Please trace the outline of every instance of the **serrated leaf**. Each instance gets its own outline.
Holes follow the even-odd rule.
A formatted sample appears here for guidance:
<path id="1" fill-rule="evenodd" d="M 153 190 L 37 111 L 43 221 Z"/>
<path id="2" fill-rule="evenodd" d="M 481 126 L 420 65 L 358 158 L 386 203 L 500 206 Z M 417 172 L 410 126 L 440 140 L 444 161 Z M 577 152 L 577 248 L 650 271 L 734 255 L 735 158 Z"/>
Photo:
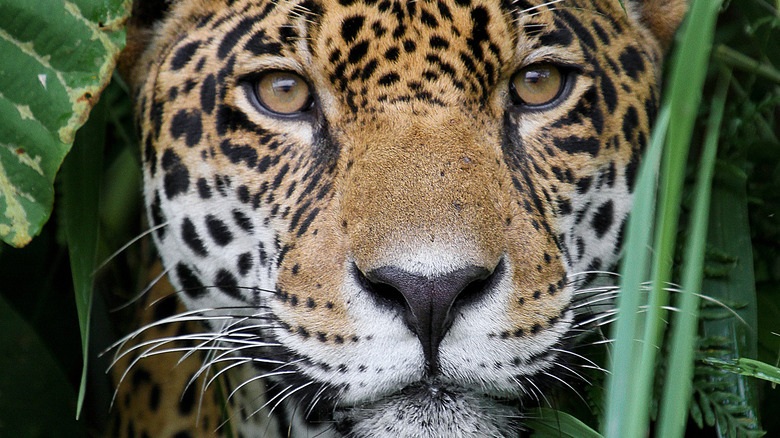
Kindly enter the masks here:
<path id="1" fill-rule="evenodd" d="M 86 120 L 100 93 L 110 79 L 118 55 L 124 44 L 123 24 L 129 13 L 131 0 L 0 0 L 0 52 L 3 60 L 0 64 L 0 144 L 0 236 L 5 242 L 18 247 L 24 246 L 39 232 L 51 213 L 54 195 L 52 184 L 62 161 L 72 145 L 76 131 Z"/>

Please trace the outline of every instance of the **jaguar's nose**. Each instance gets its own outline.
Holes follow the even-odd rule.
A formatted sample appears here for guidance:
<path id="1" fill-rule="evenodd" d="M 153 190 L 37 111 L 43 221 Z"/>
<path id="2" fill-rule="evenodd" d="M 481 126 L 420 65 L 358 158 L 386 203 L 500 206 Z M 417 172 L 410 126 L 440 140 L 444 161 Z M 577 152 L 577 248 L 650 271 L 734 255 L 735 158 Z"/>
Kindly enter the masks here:
<path id="1" fill-rule="evenodd" d="M 499 262 L 493 269 L 477 266 L 470 266 L 433 277 L 414 274 L 393 266 L 386 266 L 374 269 L 364 274 L 357 270 L 361 286 L 381 303 L 397 308 L 402 314 L 406 324 L 418 337 L 422 345 L 429 374 L 438 373 L 438 353 L 439 345 L 450 327 L 459 307 L 466 306 L 482 297 L 503 272 L 503 263 Z"/>

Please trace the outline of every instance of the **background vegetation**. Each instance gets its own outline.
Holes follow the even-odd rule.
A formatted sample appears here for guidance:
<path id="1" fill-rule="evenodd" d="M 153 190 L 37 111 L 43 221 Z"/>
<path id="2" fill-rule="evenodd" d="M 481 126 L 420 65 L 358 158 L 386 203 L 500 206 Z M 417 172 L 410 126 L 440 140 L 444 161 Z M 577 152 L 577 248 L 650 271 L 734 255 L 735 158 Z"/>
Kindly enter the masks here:
<path id="1" fill-rule="evenodd" d="M 580 389 L 581 399 L 554 402 L 554 410 L 541 410 L 531 424 L 540 436 L 599 436 L 643 436 L 648 422 L 654 434 L 666 438 L 687 425 L 686 436 L 780 436 L 780 392 L 765 381 L 733 372 L 758 373 L 771 380 L 780 355 L 780 94 L 780 1 L 744 0 L 731 2 L 695 1 L 687 40 L 680 36 L 676 45 L 692 44 L 682 56 L 668 66 L 666 104 L 671 113 L 669 131 L 659 130 L 653 143 L 666 148 L 651 151 L 644 165 L 646 202 L 636 204 L 645 210 L 628 240 L 637 250 L 629 266 L 647 266 L 647 271 L 632 269 L 638 276 L 622 276 L 623 285 L 628 291 L 653 278 L 660 287 L 636 294 L 638 302 L 621 301 L 620 332 L 611 325 L 599 328 L 604 338 L 616 340 L 606 355 L 604 345 L 589 346 L 588 357 L 604 356 L 603 367 L 613 366 L 612 381 L 596 370 L 588 377 L 594 384 Z M 150 253 L 147 244 L 137 244 L 123 251 L 92 278 L 95 265 L 142 232 L 139 161 L 128 92 L 121 79 L 114 77 L 79 134 L 54 183 L 56 196 L 53 215 L 36 239 L 20 250 L 0 243 L 0 435 L 7 436 L 78 436 L 98 435 L 105 425 L 111 393 L 104 362 L 98 355 L 122 330 L 123 311 L 110 312 L 145 287 L 138 264 Z M 12 80 L 5 46 L 16 22 L 22 0 L 0 0 L 0 46 L 4 60 L 0 69 L 0 115 Z M 118 31 L 109 25 L 120 18 L 127 3 L 96 1 L 115 12 L 83 9 L 100 31 Z M 88 375 L 84 410 L 76 421 L 78 398 L 85 371 Z M 708 19 L 717 15 L 710 53 Z M 10 134 L 0 128 L 0 147 L 12 142 Z M 57 148 L 63 156 L 71 145 L 60 137 Z M 75 86 L 93 103 L 98 93 Z M 712 298 L 679 292 L 677 284 Z M 734 362 L 738 357 L 756 359 L 764 363 Z M 95 59 L 111 59 L 110 47 Z M 624 382 L 616 370 L 627 371 L 631 378 Z M 51 121 L 71 126 L 68 117 Z"/>

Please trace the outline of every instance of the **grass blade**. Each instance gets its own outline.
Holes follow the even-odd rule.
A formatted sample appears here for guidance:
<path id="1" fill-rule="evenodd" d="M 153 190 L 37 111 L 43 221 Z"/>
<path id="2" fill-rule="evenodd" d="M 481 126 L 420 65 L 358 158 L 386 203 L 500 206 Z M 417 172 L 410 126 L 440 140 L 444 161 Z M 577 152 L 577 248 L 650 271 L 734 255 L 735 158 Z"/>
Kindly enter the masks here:
<path id="1" fill-rule="evenodd" d="M 617 303 L 619 317 L 614 327 L 612 337 L 615 341 L 611 366 L 607 381 L 607 401 L 604 432 L 605 436 L 620 437 L 624 426 L 630 393 L 626 390 L 630 385 L 638 365 L 635 361 L 637 345 L 636 340 L 641 335 L 639 313 L 642 284 L 648 276 L 649 253 L 647 249 L 651 240 L 653 225 L 650 219 L 654 214 L 656 184 L 665 135 L 669 122 L 670 111 L 668 107 L 663 107 L 653 132 L 651 144 L 641 166 L 637 181 L 634 204 L 627 228 L 626 252 L 621 267 L 621 293 L 618 298 Z"/>
<path id="2" fill-rule="evenodd" d="M 623 438 L 644 437 L 648 426 L 656 355 L 664 329 L 664 308 L 668 303 L 668 294 L 662 287 L 669 281 L 676 240 L 677 224 L 685 165 L 693 126 L 697 113 L 712 43 L 715 20 L 720 5 L 719 1 L 695 0 L 683 28 L 681 41 L 674 55 L 671 79 L 664 106 L 669 106 L 670 118 L 660 176 L 660 186 L 651 277 L 653 286 L 643 332 L 631 325 L 639 320 L 629 313 L 638 310 L 632 306 L 620 307 L 615 335 L 616 348 L 611 370 L 615 374 L 608 383 L 605 436 Z M 635 300 L 625 296 L 636 294 L 636 270 L 641 270 L 645 265 L 626 260 L 621 271 L 623 275 L 621 300 Z M 643 339 L 638 346 L 633 345 L 635 339 Z M 629 333 L 623 333 L 620 328 L 629 329 Z M 647 201 L 637 198 L 639 204 Z M 629 226 L 629 243 L 632 236 Z M 635 348 L 641 350 L 636 355 Z"/>
<path id="3" fill-rule="evenodd" d="M 679 310 L 675 317 L 670 338 L 671 344 L 671 353 L 668 359 L 667 370 L 675 370 L 667 375 L 660 407 L 659 427 L 656 436 L 673 438 L 682 436 L 684 432 L 691 395 L 699 305 L 699 298 L 697 294 L 701 289 L 707 233 L 710 198 L 720 130 L 731 74 L 730 70 L 724 70 L 719 77 L 713 99 L 695 191 L 695 202 L 691 218 L 690 235 L 684 260 L 682 284 L 683 292 Z"/>
<path id="4" fill-rule="evenodd" d="M 105 105 L 99 102 L 89 120 L 77 133 L 73 149 L 63 163 L 61 174 L 61 200 L 63 204 L 61 212 L 66 234 L 76 301 L 82 344 L 83 366 L 76 415 L 80 414 L 86 391 L 86 382 L 88 363 L 89 330 L 93 291 L 93 276 L 97 243 L 99 192 L 102 170 L 103 147 L 105 142 Z"/>

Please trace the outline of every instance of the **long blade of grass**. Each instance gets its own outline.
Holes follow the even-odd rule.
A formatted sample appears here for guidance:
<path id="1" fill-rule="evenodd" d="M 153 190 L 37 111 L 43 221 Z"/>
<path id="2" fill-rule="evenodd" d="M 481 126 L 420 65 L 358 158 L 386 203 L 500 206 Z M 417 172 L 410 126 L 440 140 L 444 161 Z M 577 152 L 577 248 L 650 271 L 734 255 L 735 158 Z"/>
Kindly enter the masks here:
<path id="1" fill-rule="evenodd" d="M 720 1 L 695 0 L 683 30 L 681 42 L 674 54 L 670 85 L 663 110 L 669 108 L 671 122 L 667 133 L 662 166 L 658 211 L 656 220 L 652 275 L 653 285 L 643 331 L 635 325 L 640 321 L 636 315 L 638 302 L 636 285 L 645 279 L 646 255 L 632 259 L 628 258 L 632 251 L 645 251 L 646 245 L 634 249 L 631 245 L 633 231 L 629 224 L 628 249 L 621 271 L 622 277 L 618 321 L 615 328 L 615 350 L 611 368 L 613 374 L 608 382 L 605 430 L 606 437 L 624 438 L 645 437 L 649 419 L 651 392 L 657 350 L 663 331 L 663 308 L 667 305 L 668 297 L 662 286 L 668 282 L 676 237 L 681 188 L 693 124 L 696 116 L 713 37 L 713 29 Z M 653 197 L 641 199 L 637 194 L 636 203 L 640 205 Z M 630 222 L 639 213 L 634 209 Z M 639 232 L 647 238 L 649 230 Z M 640 344 L 635 344 L 635 339 L 641 339 Z M 647 215 L 643 220 L 649 222 Z"/>
<path id="2" fill-rule="evenodd" d="M 682 272 L 682 285 L 683 291 L 678 312 L 675 317 L 670 338 L 671 352 L 667 364 L 667 370 L 675 370 L 667 375 L 660 407 L 659 427 L 655 437 L 672 438 L 681 437 L 684 432 L 692 388 L 693 364 L 696 339 L 699 308 L 699 298 L 698 293 L 701 289 L 707 233 L 710 198 L 720 130 L 731 74 L 730 70 L 723 70 L 719 76 L 712 102 L 702 156 L 694 194 L 695 200 L 689 227 L 690 234 Z"/>
<path id="3" fill-rule="evenodd" d="M 666 308 L 668 304 L 668 293 L 664 288 L 670 278 L 675 247 L 682 188 L 691 135 L 697 114 L 713 39 L 715 22 L 721 1 L 695 0 L 683 29 L 681 42 L 674 55 L 669 88 L 667 91 L 671 114 L 671 121 L 667 135 L 660 176 L 659 205 L 651 275 L 652 286 L 641 346 L 640 364 L 631 393 L 627 427 L 621 437 L 645 437 L 648 426 L 651 403 L 651 395 L 657 355 L 665 327 Z"/>
<path id="4" fill-rule="evenodd" d="M 638 176 L 635 194 L 635 201 L 627 228 L 626 250 L 621 267 L 621 293 L 617 299 L 618 318 L 613 330 L 614 347 L 613 356 L 607 381 L 607 402 L 604 425 L 604 436 L 620 437 L 627 414 L 628 400 L 631 394 L 627 390 L 634 376 L 634 371 L 637 367 L 636 340 L 641 335 L 639 313 L 642 284 L 648 276 L 649 253 L 647 249 L 650 244 L 653 228 L 651 219 L 654 215 L 655 199 L 655 190 L 665 136 L 669 122 L 670 112 L 668 106 L 663 106 L 652 135 L 650 146 L 643 160 Z"/>
<path id="5" fill-rule="evenodd" d="M 105 140 L 105 103 L 97 103 L 88 122 L 77 132 L 74 147 L 63 163 L 61 175 L 61 212 L 65 227 L 81 335 L 83 364 L 80 388 L 76 411 L 76 417 L 80 415 L 86 392 L 89 344 L 89 335 L 93 290 L 93 273 L 97 246 L 98 212 L 100 180 L 102 172 L 102 159 Z"/>

